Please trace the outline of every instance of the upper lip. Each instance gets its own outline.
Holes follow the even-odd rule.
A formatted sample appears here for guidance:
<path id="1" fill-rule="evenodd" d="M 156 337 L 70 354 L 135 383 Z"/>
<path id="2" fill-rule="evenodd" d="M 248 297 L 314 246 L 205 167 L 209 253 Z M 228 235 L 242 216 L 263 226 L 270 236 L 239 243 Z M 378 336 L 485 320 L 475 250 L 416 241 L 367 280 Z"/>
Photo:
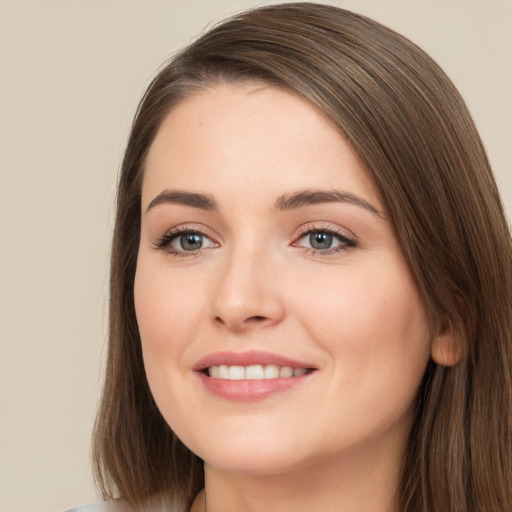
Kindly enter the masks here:
<path id="1" fill-rule="evenodd" d="M 294 369 L 300 368 L 313 369 L 314 366 L 306 362 L 299 361 L 280 355 L 268 352 L 251 350 L 244 352 L 235 352 L 227 351 L 212 353 L 202 358 L 194 365 L 193 369 L 197 371 L 202 371 L 212 366 L 217 366 L 221 365 L 234 366 L 269 365 L 273 365 L 290 367 Z"/>

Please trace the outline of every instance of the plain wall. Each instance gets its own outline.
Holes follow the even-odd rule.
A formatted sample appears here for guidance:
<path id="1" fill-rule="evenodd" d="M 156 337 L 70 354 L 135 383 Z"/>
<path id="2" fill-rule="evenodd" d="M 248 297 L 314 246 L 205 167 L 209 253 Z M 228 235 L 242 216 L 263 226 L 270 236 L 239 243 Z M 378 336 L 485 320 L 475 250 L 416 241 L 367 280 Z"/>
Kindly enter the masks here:
<path id="1" fill-rule="evenodd" d="M 1 251 L 0 256 L 0 510 L 4 512 L 55 512 L 97 499 L 90 474 L 89 440 L 101 384 L 101 371 L 105 349 L 109 246 L 112 227 L 115 183 L 133 112 L 144 89 L 160 64 L 210 23 L 234 11 L 271 2 L 223 0 L 95 0 L 0 1 L 0 194 Z M 411 38 L 433 56 L 449 74 L 466 99 L 478 125 L 499 182 L 507 210 L 512 214 L 512 0 L 343 0 L 330 2 L 368 15 Z"/>

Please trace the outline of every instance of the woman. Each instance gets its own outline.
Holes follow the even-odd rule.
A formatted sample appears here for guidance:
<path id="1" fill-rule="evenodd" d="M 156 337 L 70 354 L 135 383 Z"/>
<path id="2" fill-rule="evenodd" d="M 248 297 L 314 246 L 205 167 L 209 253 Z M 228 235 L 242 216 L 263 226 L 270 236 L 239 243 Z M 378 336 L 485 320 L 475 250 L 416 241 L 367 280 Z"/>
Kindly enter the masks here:
<path id="1" fill-rule="evenodd" d="M 509 231 L 485 152 L 463 100 L 438 66 L 411 42 L 370 20 L 335 7 L 300 3 L 265 7 L 241 14 L 213 28 L 173 59 L 155 78 L 139 106 L 127 147 L 120 178 L 111 275 L 110 344 L 104 393 L 95 433 L 96 474 L 105 498 L 123 498 L 112 507 L 175 511 L 290 510 L 417 511 L 512 511 L 511 441 L 511 245 Z"/>

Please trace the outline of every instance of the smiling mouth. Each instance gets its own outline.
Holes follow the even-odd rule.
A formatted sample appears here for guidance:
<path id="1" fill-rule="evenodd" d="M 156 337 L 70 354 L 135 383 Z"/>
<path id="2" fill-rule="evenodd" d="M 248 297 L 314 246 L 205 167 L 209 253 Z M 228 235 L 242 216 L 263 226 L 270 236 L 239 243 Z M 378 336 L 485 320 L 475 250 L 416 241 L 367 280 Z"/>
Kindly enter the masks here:
<path id="1" fill-rule="evenodd" d="M 289 366 L 280 366 L 272 364 L 264 365 L 257 364 L 248 366 L 232 365 L 214 365 L 205 369 L 205 374 L 213 379 L 236 380 L 269 380 L 283 378 L 290 378 L 302 376 L 313 371 L 311 368 L 293 368 Z"/>
<path id="2" fill-rule="evenodd" d="M 318 368 L 308 362 L 297 360 L 281 355 L 264 351 L 249 350 L 242 352 L 227 351 L 212 353 L 199 360 L 193 368 L 207 391 L 213 395 L 235 403 L 246 402 L 257 402 L 271 396 L 283 393 L 309 382 L 313 373 L 317 373 Z"/>

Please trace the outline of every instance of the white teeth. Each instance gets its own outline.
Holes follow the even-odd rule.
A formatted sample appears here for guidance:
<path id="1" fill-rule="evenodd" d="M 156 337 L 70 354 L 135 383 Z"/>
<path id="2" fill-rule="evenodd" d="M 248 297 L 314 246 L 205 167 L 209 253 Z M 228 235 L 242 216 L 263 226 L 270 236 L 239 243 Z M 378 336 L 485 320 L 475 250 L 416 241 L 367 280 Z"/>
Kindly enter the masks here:
<path id="1" fill-rule="evenodd" d="M 245 378 L 245 368 L 242 366 L 231 366 L 229 367 L 228 378 L 230 380 L 244 380 Z"/>
<path id="2" fill-rule="evenodd" d="M 251 380 L 263 379 L 264 377 L 264 370 L 262 365 L 254 365 L 246 367 L 245 375 L 246 379 Z"/>
<path id="3" fill-rule="evenodd" d="M 285 378 L 292 377 L 293 375 L 293 369 L 290 367 L 281 367 L 279 371 L 279 377 Z"/>
<path id="4" fill-rule="evenodd" d="M 276 365 L 266 365 L 264 369 L 264 378 L 267 379 L 274 379 L 279 377 L 279 367 Z"/>
<path id="5" fill-rule="evenodd" d="M 229 379 L 229 367 L 226 365 L 221 365 L 217 368 L 219 369 L 218 378 L 223 379 Z"/>
<path id="6" fill-rule="evenodd" d="M 226 365 L 212 366 L 208 368 L 209 377 L 228 380 L 257 380 L 266 379 L 287 378 L 299 376 L 306 374 L 307 372 L 306 368 L 298 368 L 294 369 L 286 366 L 280 367 L 276 365 L 252 365 L 247 367 L 236 365 L 231 366 Z"/>

